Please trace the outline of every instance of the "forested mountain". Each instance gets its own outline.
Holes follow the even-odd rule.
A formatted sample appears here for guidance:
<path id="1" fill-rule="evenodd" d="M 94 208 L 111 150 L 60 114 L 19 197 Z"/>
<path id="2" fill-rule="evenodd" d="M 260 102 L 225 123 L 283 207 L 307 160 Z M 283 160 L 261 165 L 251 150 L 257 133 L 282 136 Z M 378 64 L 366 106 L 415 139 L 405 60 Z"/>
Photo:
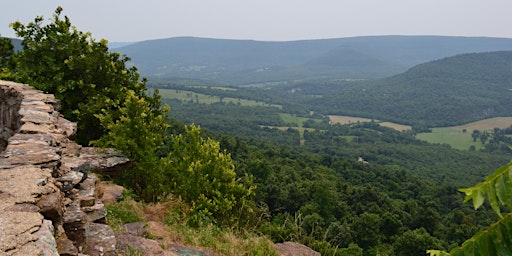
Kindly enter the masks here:
<path id="1" fill-rule="evenodd" d="M 243 84 L 274 81 L 324 79 L 360 79 L 384 77 L 400 73 L 417 64 L 463 53 L 512 50 L 512 39 L 426 36 L 370 36 L 364 37 L 278 42 L 214 39 L 184 37 L 145 41 L 136 43 L 116 49 L 132 58 L 133 64 L 138 67 L 142 75 L 150 77 L 158 76 L 164 78 L 174 77 L 202 79 L 236 85 Z"/>
<path id="2" fill-rule="evenodd" d="M 507 51 L 496 52 L 465 54 L 434 61 L 416 66 L 404 73 L 383 79 L 353 83 L 344 83 L 337 92 L 313 100 L 308 103 L 314 110 L 322 113 L 351 115 L 391 121 L 410 125 L 434 127 L 461 124 L 496 116 L 511 116 L 510 110 L 512 106 L 512 51 Z"/>

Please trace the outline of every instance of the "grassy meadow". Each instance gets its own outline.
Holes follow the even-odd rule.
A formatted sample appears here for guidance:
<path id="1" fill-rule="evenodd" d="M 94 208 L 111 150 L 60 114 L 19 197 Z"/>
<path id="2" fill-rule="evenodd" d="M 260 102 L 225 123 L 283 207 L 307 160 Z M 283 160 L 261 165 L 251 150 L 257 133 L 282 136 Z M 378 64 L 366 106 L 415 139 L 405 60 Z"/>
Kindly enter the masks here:
<path id="1" fill-rule="evenodd" d="M 448 127 L 433 128 L 431 133 L 421 133 L 416 136 L 418 139 L 433 143 L 449 144 L 453 148 L 467 150 L 473 145 L 477 150 L 482 148 L 485 146 L 478 140 L 474 143 L 471 134 L 474 130 L 485 131 L 491 131 L 495 128 L 505 129 L 512 125 L 512 117 L 499 117 L 495 118 L 491 118 L 470 123 L 463 125 Z"/>
<path id="2" fill-rule="evenodd" d="M 210 104 L 223 102 L 226 103 L 240 104 L 242 106 L 258 106 L 273 107 L 277 108 L 282 109 L 281 105 L 274 104 L 270 104 L 263 102 L 243 99 L 237 98 L 223 97 L 222 99 L 218 96 L 196 93 L 191 91 L 171 89 L 159 89 L 160 95 L 165 99 L 175 99 L 180 100 L 186 102 L 198 103 L 203 104 Z M 230 88 L 224 88 L 227 90 L 233 90 Z"/>
<path id="3" fill-rule="evenodd" d="M 443 127 L 441 128 L 433 128 L 431 133 L 421 133 L 416 135 L 416 138 L 422 140 L 426 141 L 430 143 L 449 144 L 453 148 L 464 150 L 468 150 L 471 146 L 475 146 L 476 150 L 483 148 L 485 146 L 478 140 L 474 143 L 470 131 L 464 132 L 461 130 L 456 129 L 452 127 Z"/>
<path id="4" fill-rule="evenodd" d="M 335 123 L 344 124 L 351 124 L 361 122 L 375 122 L 382 126 L 388 127 L 400 131 L 405 131 L 410 130 L 413 128 L 411 126 L 405 125 L 389 122 L 382 122 L 378 120 L 376 120 L 365 118 L 348 116 L 330 115 L 328 116 L 332 124 L 337 124 Z"/>

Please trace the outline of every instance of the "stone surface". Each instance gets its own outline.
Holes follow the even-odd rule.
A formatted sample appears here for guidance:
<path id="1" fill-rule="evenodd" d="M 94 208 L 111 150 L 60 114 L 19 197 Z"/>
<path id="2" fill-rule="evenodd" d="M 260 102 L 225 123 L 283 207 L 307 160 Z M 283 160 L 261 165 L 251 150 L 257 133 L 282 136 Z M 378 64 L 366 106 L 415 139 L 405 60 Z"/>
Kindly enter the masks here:
<path id="1" fill-rule="evenodd" d="M 59 111 L 59 103 L 53 95 L 45 94 L 26 85 L 0 80 L 0 255 L 84 255 L 85 251 L 90 255 L 115 255 L 116 242 L 113 231 L 107 226 L 99 223 L 105 222 L 106 211 L 99 192 L 96 188 L 99 178 L 89 171 L 99 171 L 109 175 L 132 165 L 128 159 L 113 150 L 107 150 L 100 152 L 93 148 L 84 148 L 71 140 L 76 134 L 77 124 L 63 118 Z M 112 196 L 119 199 L 119 194 Z"/>
<path id="2" fill-rule="evenodd" d="M 92 255 L 100 255 L 113 256 L 117 255 L 116 252 L 116 238 L 114 233 L 110 226 L 102 224 L 90 223 L 87 232 L 87 245 L 84 251 L 85 254 Z"/>
<path id="3" fill-rule="evenodd" d="M 320 256 L 320 253 L 315 251 L 308 247 L 304 245 L 292 242 L 286 242 L 282 243 L 279 243 L 274 245 L 275 248 L 278 253 L 282 256 Z"/>
<path id="4" fill-rule="evenodd" d="M 106 223 L 106 220 L 107 212 L 104 205 L 101 201 L 102 200 L 96 200 L 95 204 L 92 206 L 86 206 L 81 208 L 83 212 L 85 212 L 87 217 L 87 221 L 91 223 L 93 222 L 98 223 Z"/>
<path id="5" fill-rule="evenodd" d="M 47 195 L 43 195 L 36 205 L 40 210 L 39 212 L 47 219 L 57 222 L 63 216 L 64 210 L 64 202 L 63 197 L 60 191 L 59 192 L 55 192 Z"/>
<path id="6" fill-rule="evenodd" d="M 98 195 L 102 200 L 104 204 L 110 204 L 115 203 L 121 201 L 123 197 L 124 187 L 114 184 L 110 182 L 100 182 L 97 186 Z"/>
<path id="7" fill-rule="evenodd" d="M 84 175 L 83 173 L 72 171 L 71 171 L 56 179 L 61 183 L 61 185 L 60 189 L 64 192 L 68 192 L 72 190 L 82 179 Z"/>
<path id="8" fill-rule="evenodd" d="M 78 250 L 74 245 L 72 241 L 67 238 L 66 234 L 62 234 L 64 235 L 59 236 L 56 241 L 57 246 L 57 250 L 60 255 L 67 256 L 73 256 L 78 255 Z"/>
<path id="9" fill-rule="evenodd" d="M 128 223 L 123 225 L 121 228 L 124 232 L 134 235 L 140 236 L 144 236 L 147 234 L 146 223 L 142 222 L 134 222 L 132 223 Z"/>
<path id="10" fill-rule="evenodd" d="M 152 240 L 148 239 L 135 235 L 127 233 L 117 233 L 116 236 L 117 243 L 117 247 L 119 251 L 124 253 L 128 253 L 130 249 L 133 250 L 137 250 L 143 254 L 141 255 L 152 255 L 159 256 L 176 255 L 169 252 L 165 252 L 161 247 L 157 241 Z"/>
<path id="11" fill-rule="evenodd" d="M 43 222 L 40 229 L 36 232 L 34 234 L 38 239 L 36 242 L 36 246 L 41 249 L 42 253 L 42 255 L 49 256 L 58 256 L 59 254 L 57 250 L 57 245 L 56 241 L 54 237 L 54 228 L 51 220 L 43 220 Z"/>
<path id="12" fill-rule="evenodd" d="M 63 227 L 65 231 L 67 236 L 73 243 L 77 248 L 82 248 L 85 246 L 86 236 L 87 218 L 86 214 L 82 211 L 78 205 L 74 204 L 68 206 L 64 215 L 63 220 Z"/>
<path id="13" fill-rule="evenodd" d="M 5 211 L 0 211 L 0 252 L 4 252 L 20 248 L 20 245 L 25 245 L 33 243 L 39 238 L 33 233 L 39 230 L 43 222 L 43 217 L 41 214 L 32 212 L 16 212 L 16 213 Z"/>

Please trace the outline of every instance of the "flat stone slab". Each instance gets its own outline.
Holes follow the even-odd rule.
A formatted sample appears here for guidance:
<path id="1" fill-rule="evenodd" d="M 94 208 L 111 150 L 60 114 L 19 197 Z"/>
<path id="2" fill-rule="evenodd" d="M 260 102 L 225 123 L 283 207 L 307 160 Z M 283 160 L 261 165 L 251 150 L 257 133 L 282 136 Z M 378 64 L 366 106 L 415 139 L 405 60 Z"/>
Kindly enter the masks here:
<path id="1" fill-rule="evenodd" d="M 5 252 L 16 248 L 20 248 L 20 245 L 25 245 L 37 241 L 38 237 L 32 233 L 34 233 L 39 230 L 43 222 L 43 217 L 41 214 L 32 212 L 18 212 L 0 211 L 0 252 Z M 29 254 L 33 256 L 37 254 Z"/>

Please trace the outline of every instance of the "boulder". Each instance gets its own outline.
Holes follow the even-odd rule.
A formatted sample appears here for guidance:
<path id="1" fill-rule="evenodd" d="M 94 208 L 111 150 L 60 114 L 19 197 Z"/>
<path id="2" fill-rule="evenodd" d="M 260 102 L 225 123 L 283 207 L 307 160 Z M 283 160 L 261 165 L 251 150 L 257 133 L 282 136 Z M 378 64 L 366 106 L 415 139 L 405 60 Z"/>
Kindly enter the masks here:
<path id="1" fill-rule="evenodd" d="M 43 195 L 39 201 L 37 202 L 36 206 L 40 208 L 40 212 L 45 218 L 55 222 L 58 222 L 62 218 L 64 211 L 64 200 L 63 195 L 59 192 L 55 192 L 47 195 Z"/>
<path id="2" fill-rule="evenodd" d="M 165 256 L 170 255 L 176 255 L 169 252 L 165 252 L 161 247 L 157 241 L 148 239 L 135 235 L 127 233 L 116 233 L 117 247 L 119 251 L 126 254 L 130 252 L 130 250 L 136 250 L 143 255 Z"/>
<path id="3" fill-rule="evenodd" d="M 134 235 L 140 236 L 142 237 L 147 235 L 146 224 L 147 223 L 141 222 L 131 222 L 133 223 L 128 223 L 123 225 L 121 228 L 124 232 Z"/>
<path id="4" fill-rule="evenodd" d="M 110 226 L 102 224 L 94 223 L 90 223 L 87 229 L 87 236 L 86 247 L 83 253 L 90 255 L 98 255 L 113 256 L 117 255 L 116 250 L 116 238 L 114 233 Z"/>
<path id="5" fill-rule="evenodd" d="M 275 248 L 278 253 L 282 256 L 320 256 L 321 254 L 304 245 L 293 242 L 286 242 L 282 243 L 278 243 L 274 245 Z"/>
<path id="6" fill-rule="evenodd" d="M 123 197 L 124 187 L 114 184 L 110 182 L 102 181 L 97 186 L 97 194 L 102 200 L 104 204 L 112 204 L 121 201 Z"/>

